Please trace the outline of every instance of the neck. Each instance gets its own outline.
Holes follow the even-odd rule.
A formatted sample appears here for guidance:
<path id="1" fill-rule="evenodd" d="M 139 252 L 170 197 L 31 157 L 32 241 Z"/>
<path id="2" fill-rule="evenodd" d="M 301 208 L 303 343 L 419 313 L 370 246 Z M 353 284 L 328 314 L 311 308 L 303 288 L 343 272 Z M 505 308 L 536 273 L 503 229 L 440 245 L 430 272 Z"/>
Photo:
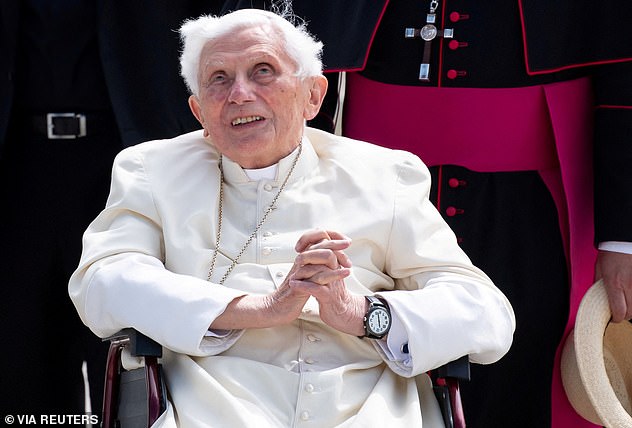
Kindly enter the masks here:
<path id="1" fill-rule="evenodd" d="M 283 159 L 289 156 L 296 151 L 297 147 L 301 144 L 302 138 L 299 138 L 295 144 L 287 149 L 287 151 L 278 156 L 271 158 L 265 155 L 260 156 L 255 154 L 251 156 L 241 157 L 239 159 L 235 159 L 220 153 L 221 154 L 240 166 L 243 170 L 256 170 L 268 168 L 278 164 Z"/>
<path id="2" fill-rule="evenodd" d="M 245 172 L 249 179 L 253 181 L 258 181 L 263 179 L 272 180 L 276 177 L 277 172 L 278 168 L 278 163 L 267 167 L 254 169 L 244 169 Z"/>

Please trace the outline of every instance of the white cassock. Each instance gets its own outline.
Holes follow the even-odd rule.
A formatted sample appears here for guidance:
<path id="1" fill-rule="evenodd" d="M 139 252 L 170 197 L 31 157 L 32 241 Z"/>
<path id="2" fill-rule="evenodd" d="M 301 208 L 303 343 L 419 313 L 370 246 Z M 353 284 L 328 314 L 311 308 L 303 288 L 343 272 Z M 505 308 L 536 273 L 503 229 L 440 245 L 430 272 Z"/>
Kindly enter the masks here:
<path id="1" fill-rule="evenodd" d="M 428 199 L 431 178 L 424 164 L 411 153 L 396 151 L 306 128 L 301 156 L 276 206 L 222 287 L 217 284 L 261 218 L 288 173 L 297 151 L 280 160 L 276 179 L 251 181 L 238 164 L 224 157 L 223 167 L 225 179 L 220 252 L 211 282 L 206 280 L 215 246 L 218 222 L 219 182 L 218 153 L 197 131 L 168 140 L 153 141 L 125 149 L 114 162 L 112 188 L 106 207 L 85 232 L 82 259 L 69 284 L 69 292 L 83 321 L 101 338 L 131 326 L 164 345 L 163 363 L 170 397 L 169 410 L 156 425 L 190 427 L 422 427 L 441 427 L 431 397 L 422 412 L 415 379 L 426 385 L 425 372 L 468 353 L 474 363 L 491 363 L 502 357 L 511 345 L 515 322 L 511 305 L 485 274 L 473 265 L 457 244 L 455 237 Z M 351 276 L 344 281 L 353 294 L 379 294 L 388 301 L 395 320 L 389 342 L 357 338 L 332 329 L 320 321 L 317 301 L 309 299 L 299 319 L 285 326 L 225 332 L 218 337 L 207 336 L 208 327 L 233 298 L 249 293 L 268 294 L 282 283 L 296 256 L 294 245 L 305 231 L 316 227 L 340 232 L 353 239 L 347 253 L 353 264 Z M 409 355 L 399 350 L 407 342 Z"/>

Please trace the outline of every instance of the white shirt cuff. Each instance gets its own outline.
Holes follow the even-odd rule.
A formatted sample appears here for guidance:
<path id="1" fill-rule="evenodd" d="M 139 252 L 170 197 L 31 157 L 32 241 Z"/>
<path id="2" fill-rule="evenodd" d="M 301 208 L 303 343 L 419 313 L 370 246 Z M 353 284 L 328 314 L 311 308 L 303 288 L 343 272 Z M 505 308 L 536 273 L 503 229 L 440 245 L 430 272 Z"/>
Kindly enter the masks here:
<path id="1" fill-rule="evenodd" d="M 599 243 L 598 250 L 615 252 L 628 254 L 632 254 L 632 242 L 612 241 L 606 241 Z"/>
<path id="2" fill-rule="evenodd" d="M 397 362 L 401 365 L 408 368 L 412 367 L 412 360 L 411 356 L 408 352 L 404 352 L 408 346 L 408 337 L 403 324 L 397 315 L 391 311 L 391 327 L 386 339 L 378 340 L 375 341 L 380 347 L 388 359 L 392 361 Z"/>
<path id="3" fill-rule="evenodd" d="M 217 330 L 207 330 L 205 333 L 204 337 L 224 338 L 228 336 L 232 331 L 230 330 L 221 330 L 215 329 Z"/>

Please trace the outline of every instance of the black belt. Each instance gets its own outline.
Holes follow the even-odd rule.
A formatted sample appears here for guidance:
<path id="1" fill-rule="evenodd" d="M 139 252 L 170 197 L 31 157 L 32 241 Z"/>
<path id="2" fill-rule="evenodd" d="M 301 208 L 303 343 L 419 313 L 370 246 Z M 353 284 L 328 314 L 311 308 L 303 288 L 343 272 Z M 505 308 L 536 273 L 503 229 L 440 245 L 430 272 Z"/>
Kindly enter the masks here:
<path id="1" fill-rule="evenodd" d="M 112 113 L 47 113 L 43 114 L 32 114 L 27 116 L 27 125 L 32 132 L 38 135 L 44 136 L 49 139 L 73 139 L 100 134 L 114 134 L 118 133 L 117 126 Z"/>

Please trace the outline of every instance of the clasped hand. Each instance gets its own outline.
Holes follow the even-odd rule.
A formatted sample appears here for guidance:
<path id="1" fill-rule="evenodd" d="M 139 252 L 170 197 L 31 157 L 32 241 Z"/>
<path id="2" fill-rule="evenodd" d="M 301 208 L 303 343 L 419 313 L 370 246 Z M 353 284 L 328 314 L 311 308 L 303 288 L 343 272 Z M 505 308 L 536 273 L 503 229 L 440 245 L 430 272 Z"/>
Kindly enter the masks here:
<path id="1" fill-rule="evenodd" d="M 351 244 L 351 239 L 337 232 L 317 229 L 306 232 L 300 238 L 295 247 L 297 254 L 292 267 L 282 284 L 272 293 L 265 296 L 247 295 L 236 298 L 229 304 L 224 312 L 213 321 L 209 329 L 223 329 L 221 330 L 270 327 L 290 323 L 299 317 L 307 300 L 312 296 L 318 301 L 321 320 L 328 325 L 342 332 L 358 336 L 364 334 L 363 319 L 367 306 L 365 297 L 348 292 L 344 279 L 350 275 L 351 261 L 344 252 Z"/>
<path id="2" fill-rule="evenodd" d="M 337 232 L 322 230 L 314 230 L 305 233 L 296 244 L 295 249 L 298 253 L 293 266 L 284 283 L 279 289 L 280 293 L 284 290 L 304 296 L 312 296 L 318 301 L 320 316 L 323 322 L 340 331 L 358 336 L 364 334 L 363 317 L 366 311 L 366 301 L 363 296 L 350 293 L 346 287 L 344 279 L 350 275 L 351 261 L 344 251 L 351 245 L 351 239 Z"/>

